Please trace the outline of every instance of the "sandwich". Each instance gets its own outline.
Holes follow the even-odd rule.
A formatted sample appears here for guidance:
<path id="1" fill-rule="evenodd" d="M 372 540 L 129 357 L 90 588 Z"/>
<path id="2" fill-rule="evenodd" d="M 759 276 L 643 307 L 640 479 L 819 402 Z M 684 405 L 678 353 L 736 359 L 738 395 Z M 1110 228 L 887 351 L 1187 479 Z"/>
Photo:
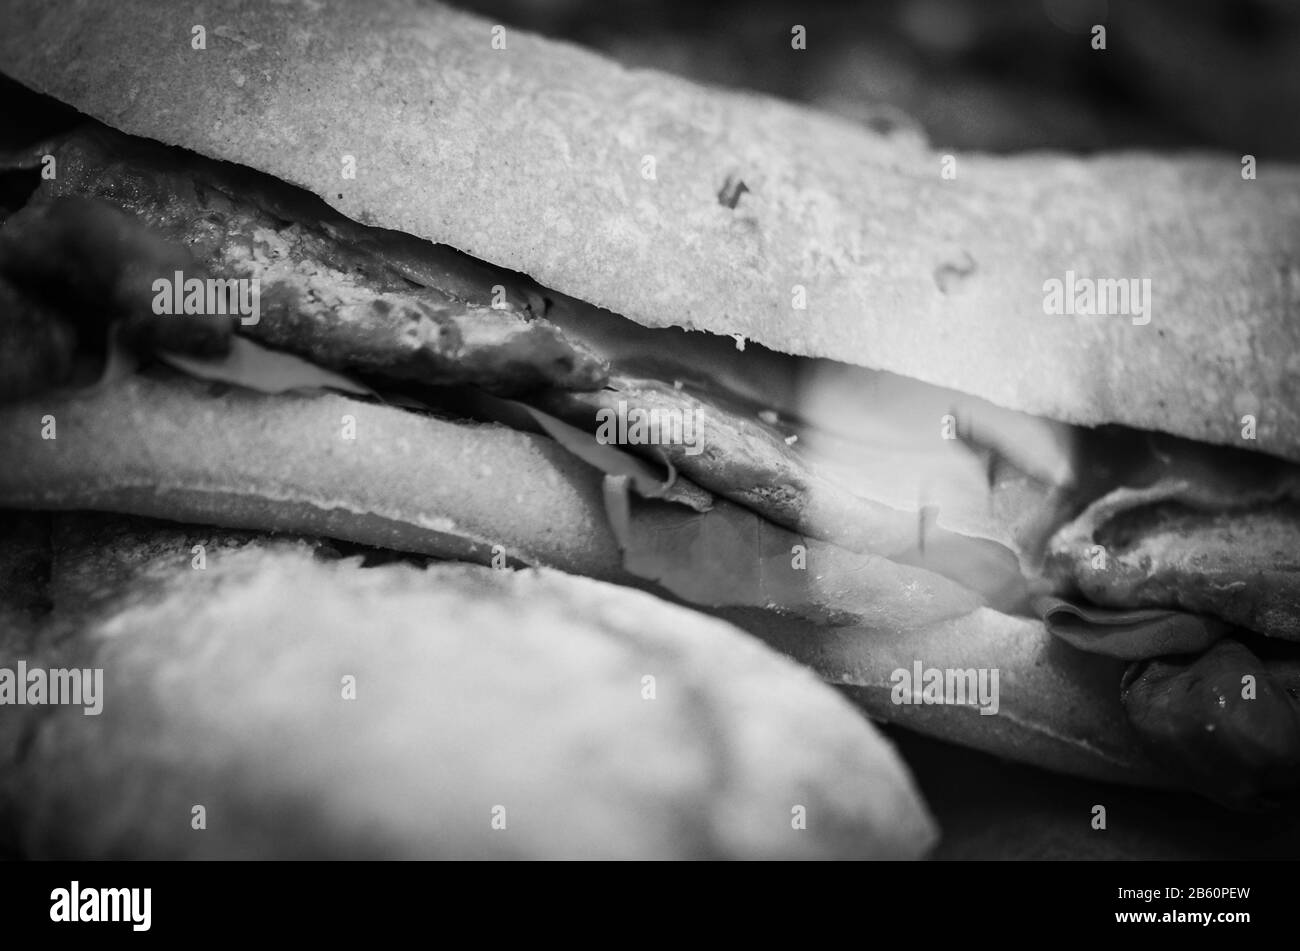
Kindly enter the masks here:
<path id="1" fill-rule="evenodd" d="M 308 539 L 511 571 L 532 568 L 615 584 L 730 624 L 809 667 L 873 718 L 1053 772 L 1119 783 L 1186 789 L 1238 809 L 1288 804 L 1300 785 L 1300 367 L 1300 169 L 1268 165 L 1247 181 L 1232 156 L 939 156 L 914 140 L 866 130 L 789 105 L 635 70 L 432 3 L 286 5 L 14 2 L 0 56 L 14 127 L 6 134 L 0 256 L 4 376 L 0 412 L 0 507 L 41 512 L 93 511 Z M 274 569 L 288 590 L 329 587 L 292 564 Z"/>

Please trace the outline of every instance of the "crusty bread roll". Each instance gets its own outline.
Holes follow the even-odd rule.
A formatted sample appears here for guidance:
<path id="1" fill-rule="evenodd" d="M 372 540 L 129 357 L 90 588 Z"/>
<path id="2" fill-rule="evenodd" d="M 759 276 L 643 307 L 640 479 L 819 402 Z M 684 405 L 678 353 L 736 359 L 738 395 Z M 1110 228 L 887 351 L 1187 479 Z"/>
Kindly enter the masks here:
<path id="1" fill-rule="evenodd" d="M 399 0 L 312 3 L 14 0 L 0 44 L 0 70 L 120 129 L 260 169 L 310 189 L 357 221 L 414 233 L 530 275 L 545 285 L 655 327 L 674 325 L 742 336 L 794 354 L 830 357 L 949 386 L 1025 412 L 1082 424 L 1116 422 L 1300 459 L 1300 170 L 1259 157 L 1258 180 L 1244 181 L 1237 155 L 956 158 L 956 179 L 940 178 L 941 156 L 771 99 L 707 89 L 654 72 L 627 70 L 591 53 L 506 28 L 494 49 L 493 23 L 430 3 Z M 1128 318 L 1047 316 L 1043 283 L 1068 273 L 1094 279 L 1151 279 L 1151 323 L 1136 327 Z M 747 187 L 733 209 L 718 194 L 739 181 Z M 1243 443 L 1241 416 L 1257 416 L 1257 440 Z M 206 49 L 191 47 L 195 25 L 205 27 Z M 806 310 L 791 306 L 796 285 L 806 290 Z M 355 179 L 342 177 L 344 155 L 356 160 Z"/>
<path id="2" fill-rule="evenodd" d="M 919 857 L 935 842 L 932 823 L 892 747 L 844 700 L 805 671 L 725 624 L 626 589 L 538 568 L 515 573 L 465 565 L 360 567 L 359 558 L 325 562 L 293 542 L 222 543 L 221 537 L 171 529 L 131 534 L 91 533 L 80 563 L 74 546 L 61 552 L 54 585 L 82 633 L 73 641 L 58 637 L 60 612 L 27 663 L 104 668 L 103 713 L 86 717 L 79 707 L 46 707 L 30 719 L 6 714 L 2 750 L 23 752 L 3 770 L 3 805 L 15 819 L 22 853 L 31 857 L 311 857 L 460 858 Z M 207 543 L 205 569 L 192 569 L 195 542 Z M 195 829 L 194 806 L 204 806 L 204 829 Z M 2 653 L 12 663 L 17 645 L 5 642 Z M 351 676 L 356 699 L 344 699 Z"/>

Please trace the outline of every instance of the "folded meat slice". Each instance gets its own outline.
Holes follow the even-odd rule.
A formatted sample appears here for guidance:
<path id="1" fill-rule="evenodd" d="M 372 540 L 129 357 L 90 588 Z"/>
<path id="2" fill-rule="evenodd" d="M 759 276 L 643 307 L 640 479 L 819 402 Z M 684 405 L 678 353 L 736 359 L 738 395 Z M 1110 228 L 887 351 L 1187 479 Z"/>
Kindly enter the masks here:
<path id="1" fill-rule="evenodd" d="M 601 385 L 607 372 L 603 362 L 540 315 L 546 302 L 526 281 L 440 246 L 350 222 L 310 195 L 255 172 L 88 125 L 45 147 L 57 158 L 58 177 L 42 182 L 23 215 L 37 220 L 58 197 L 95 197 L 133 214 L 160 237 L 188 248 L 198 266 L 211 275 L 259 280 L 261 291 L 259 319 L 243 322 L 239 331 L 328 367 L 435 384 L 475 383 L 498 391 L 518 391 L 541 385 L 584 388 Z M 142 280 L 173 276 L 170 272 L 140 276 Z"/>
<path id="2" fill-rule="evenodd" d="M 1048 570 L 1075 587 L 1096 604 L 1113 608 L 1169 607 L 1209 615 L 1271 637 L 1300 641 L 1300 507 L 1295 476 L 1287 474 L 1271 487 L 1226 494 L 1222 501 L 1228 508 L 1207 508 L 1212 499 L 1205 483 L 1194 485 L 1174 477 L 1141 489 L 1119 488 L 1091 505 L 1082 516 L 1052 539 Z"/>
<path id="3" fill-rule="evenodd" d="M 666 460 L 694 482 L 757 513 L 778 526 L 857 553 L 874 554 L 941 574 L 987 597 L 990 604 L 1009 609 L 1019 606 L 1025 595 L 1025 582 L 1010 537 L 1003 534 L 1006 543 L 986 537 L 980 526 L 993 520 L 987 515 L 962 519 L 962 511 L 989 507 L 990 487 L 974 455 L 958 444 L 947 448 L 942 465 L 917 450 L 893 446 L 851 447 L 854 456 L 874 456 L 871 464 L 857 468 L 859 494 L 845 487 L 844 473 L 799 450 L 799 433 L 809 433 L 809 427 L 774 422 L 746 412 L 722 396 L 652 380 L 613 376 L 604 389 L 582 392 L 551 392 L 542 397 L 547 408 L 599 436 L 601 422 L 640 413 L 670 428 L 668 420 L 683 420 L 682 433 L 697 427 L 696 439 L 627 445 L 628 449 Z M 928 467 L 949 477 L 941 498 L 957 501 L 957 523 L 971 535 L 936 524 L 948 510 L 945 505 L 917 507 L 915 495 L 908 501 L 898 488 L 902 482 L 919 480 Z M 878 500 L 883 496 L 898 503 L 898 507 Z"/>
<path id="4" fill-rule="evenodd" d="M 1300 662 L 1293 660 L 1263 660 L 1237 640 L 1227 638 L 1200 655 L 1160 658 L 1131 666 L 1123 681 L 1123 702 L 1130 719 L 1156 758 L 1205 794 L 1230 804 L 1244 805 L 1300 788 Z"/>
<path id="5" fill-rule="evenodd" d="M 723 406 L 721 401 L 655 380 L 614 377 L 605 389 L 590 392 L 549 394 L 545 405 L 590 431 L 599 429 L 599 420 L 623 414 L 663 420 L 683 419 L 686 433 L 696 427 L 695 439 L 680 441 L 665 439 L 652 444 L 630 444 L 626 448 L 664 457 L 699 484 L 765 515 L 773 521 L 853 550 L 892 553 L 907 550 L 917 543 L 917 515 L 857 496 L 817 472 L 786 443 L 775 426 Z"/>
<path id="6" fill-rule="evenodd" d="M 1179 780 L 1226 804 L 1245 807 L 1293 795 L 1300 780 L 1300 664 L 1292 641 L 1300 641 L 1300 476 L 1294 466 L 1274 458 L 1159 437 L 1139 438 L 1121 434 L 1126 450 L 1122 465 L 1112 467 L 1120 484 L 1102 493 L 1051 539 L 1046 567 L 1060 588 L 1080 593 L 1101 609 L 1050 598 L 1036 599 L 1052 633 L 1080 650 L 1134 660 L 1122 680 L 1124 712 L 1153 758 Z M 1275 640 L 1242 633 L 1240 627 Z"/>

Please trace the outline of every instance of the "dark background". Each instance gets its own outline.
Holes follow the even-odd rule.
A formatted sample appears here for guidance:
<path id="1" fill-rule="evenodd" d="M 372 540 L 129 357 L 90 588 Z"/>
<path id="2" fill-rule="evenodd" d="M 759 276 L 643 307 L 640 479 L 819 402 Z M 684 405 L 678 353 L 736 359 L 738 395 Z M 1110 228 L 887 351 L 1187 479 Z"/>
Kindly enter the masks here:
<path id="1" fill-rule="evenodd" d="M 715 85 L 750 89 L 817 106 L 855 121 L 886 127 L 916 119 L 937 148 L 1002 152 L 1049 148 L 1081 152 L 1123 148 L 1215 148 L 1267 158 L 1300 158 L 1300 2 L 1273 0 L 889 0 L 855 3 L 803 0 L 451 0 L 452 4 L 500 22 L 603 51 L 630 66 L 656 68 Z M 808 49 L 797 53 L 790 48 L 791 25 L 807 27 Z M 1091 49 L 1091 26 L 1099 22 L 1107 27 L 1107 50 Z"/>

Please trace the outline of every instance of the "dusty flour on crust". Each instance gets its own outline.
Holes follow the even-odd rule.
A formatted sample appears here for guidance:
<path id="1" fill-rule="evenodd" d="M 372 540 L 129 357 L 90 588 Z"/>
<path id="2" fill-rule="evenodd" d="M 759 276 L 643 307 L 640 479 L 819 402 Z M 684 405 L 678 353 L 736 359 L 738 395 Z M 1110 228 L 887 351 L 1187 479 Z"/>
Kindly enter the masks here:
<path id="1" fill-rule="evenodd" d="M 546 570 L 511 572 L 461 565 L 359 567 L 356 559 L 323 563 L 304 550 L 264 541 L 235 550 L 213 548 L 206 572 L 188 569 L 188 546 L 157 555 L 171 570 L 161 587 L 155 571 L 139 597 L 126 596 L 86 629 L 78 645 L 86 664 L 105 668 L 109 701 L 98 718 L 62 709 L 53 713 L 0 788 L 18 811 L 24 847 L 34 857 L 562 857 L 919 858 L 936 838 L 933 823 L 893 748 L 855 709 L 810 674 L 724 623 L 627 589 Z M 190 809 L 206 803 L 209 825 L 201 836 L 190 827 Z M 808 810 L 807 830 L 791 827 L 795 804 Z M 354 677 L 355 702 L 341 698 L 342 676 Z M 499 804 L 509 831 L 496 831 L 489 821 Z M 654 700 L 643 698 L 645 674 L 656 676 Z"/>
<path id="2" fill-rule="evenodd" d="M 0 41 L 0 70 L 126 131 L 256 167 L 309 188 L 351 217 L 448 244 L 651 326 L 677 325 L 739 335 L 788 352 L 841 359 L 960 389 L 1026 412 L 1087 424 L 1111 421 L 1300 458 L 1300 169 L 1263 163 L 1258 181 L 1243 182 L 1237 155 L 1159 158 L 1135 153 L 1080 161 L 1048 154 L 1016 158 L 957 157 L 957 179 L 940 179 L 940 156 L 774 100 L 702 88 L 658 73 L 629 71 L 591 53 L 506 28 L 506 49 L 493 49 L 491 22 L 428 3 L 119 2 L 111 4 L 23 0 L 8 5 L 12 27 Z M 1071 272 L 1095 279 L 1150 279 L 1153 299 L 1151 322 L 1044 314 L 1044 282 Z M 1243 443 L 1241 416 L 1256 416 L 1258 440 Z M 190 48 L 194 24 L 206 26 L 206 50 Z M 743 181 L 734 209 L 717 196 Z M 344 155 L 356 158 L 355 180 L 340 175 Z M 791 308 L 795 286 L 806 289 L 806 310 Z M 654 159 L 655 179 L 642 177 L 647 155 Z"/>

